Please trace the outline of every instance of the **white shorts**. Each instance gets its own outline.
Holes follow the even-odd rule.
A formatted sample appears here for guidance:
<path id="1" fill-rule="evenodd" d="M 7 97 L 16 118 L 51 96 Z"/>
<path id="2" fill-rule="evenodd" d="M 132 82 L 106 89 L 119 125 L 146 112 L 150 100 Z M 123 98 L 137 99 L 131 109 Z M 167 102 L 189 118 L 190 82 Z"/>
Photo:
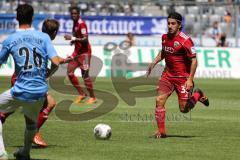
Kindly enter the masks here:
<path id="1" fill-rule="evenodd" d="M 8 113 L 11 112 L 15 111 L 17 108 L 22 107 L 22 111 L 24 114 L 26 116 L 35 122 L 37 121 L 38 116 L 43 104 L 44 100 L 40 100 L 35 102 L 27 102 L 18 100 L 13 98 L 13 97 L 10 92 L 10 89 L 0 94 L 0 112 Z"/>

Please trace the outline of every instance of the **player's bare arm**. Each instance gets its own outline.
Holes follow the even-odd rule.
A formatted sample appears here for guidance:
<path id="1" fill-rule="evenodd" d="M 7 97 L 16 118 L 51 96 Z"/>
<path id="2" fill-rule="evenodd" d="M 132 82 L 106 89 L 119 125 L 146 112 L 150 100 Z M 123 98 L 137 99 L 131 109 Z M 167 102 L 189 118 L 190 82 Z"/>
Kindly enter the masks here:
<path id="1" fill-rule="evenodd" d="M 51 62 L 55 65 L 58 66 L 60 63 L 60 57 L 58 56 L 54 56 L 56 57 L 51 58 Z"/>
<path id="2" fill-rule="evenodd" d="M 65 64 L 77 59 L 78 58 L 82 55 L 72 56 L 73 55 L 66 57 L 68 58 L 63 58 L 59 57 L 59 64 Z"/>
<path id="3" fill-rule="evenodd" d="M 65 40 L 71 40 L 72 36 L 70 35 L 64 35 Z"/>
<path id="4" fill-rule="evenodd" d="M 194 57 L 190 60 L 192 61 L 191 64 L 190 73 L 188 78 L 185 84 L 185 88 L 188 90 L 194 89 L 193 88 L 193 81 L 197 66 L 197 61 L 196 57 Z"/>
<path id="5" fill-rule="evenodd" d="M 64 58 L 59 57 L 59 64 L 61 64 L 66 63 Z"/>
<path id="6" fill-rule="evenodd" d="M 151 73 L 152 69 L 154 68 L 156 64 L 160 62 L 163 58 L 162 55 L 162 51 L 160 51 L 152 63 L 148 66 L 147 73 L 146 72 L 147 78 Z"/>
<path id="7" fill-rule="evenodd" d="M 59 64 L 64 64 L 68 63 L 73 60 L 74 60 L 74 57 L 72 56 L 68 56 L 67 58 L 63 58 L 59 57 Z"/>
<path id="8" fill-rule="evenodd" d="M 88 38 L 89 37 L 85 36 L 82 38 L 74 37 L 70 35 L 66 35 L 64 36 L 65 40 L 78 41 L 79 41 L 83 42 L 88 40 Z"/>

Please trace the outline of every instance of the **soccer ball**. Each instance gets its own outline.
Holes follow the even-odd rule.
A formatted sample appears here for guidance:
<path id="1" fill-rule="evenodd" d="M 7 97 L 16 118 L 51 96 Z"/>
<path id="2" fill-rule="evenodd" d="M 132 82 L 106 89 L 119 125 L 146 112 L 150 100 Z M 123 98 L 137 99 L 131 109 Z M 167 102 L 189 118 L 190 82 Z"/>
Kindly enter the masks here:
<path id="1" fill-rule="evenodd" d="M 103 139 L 105 140 L 110 138 L 112 134 L 112 130 L 110 126 L 106 124 L 97 124 L 94 129 L 94 134 L 97 139 Z"/>

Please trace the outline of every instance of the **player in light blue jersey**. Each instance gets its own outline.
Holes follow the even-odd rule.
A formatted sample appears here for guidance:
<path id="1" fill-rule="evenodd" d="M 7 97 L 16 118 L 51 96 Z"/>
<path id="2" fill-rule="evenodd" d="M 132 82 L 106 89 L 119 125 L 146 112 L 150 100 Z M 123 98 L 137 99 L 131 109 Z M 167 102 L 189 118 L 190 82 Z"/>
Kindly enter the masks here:
<path id="1" fill-rule="evenodd" d="M 56 103 L 53 97 L 49 94 L 47 94 L 46 97 L 46 99 L 42 107 L 38 117 L 37 124 L 37 132 L 34 137 L 33 139 L 33 143 L 40 147 L 47 147 L 48 145 L 43 139 L 39 131 L 42 126 L 48 118 L 48 116 L 56 105 Z M 53 19 L 45 19 L 42 25 L 42 32 L 47 33 L 51 40 L 54 40 L 56 36 L 59 29 L 59 23 L 57 20 Z M 6 113 L 0 112 L 0 119 L 3 125 L 7 117 L 13 113 L 15 112 Z M 11 80 L 11 84 L 12 86 L 15 84 L 16 80 L 16 76 L 15 72 L 12 76 Z M 61 63 L 67 63 L 67 59 L 60 59 L 61 61 Z"/>
<path id="2" fill-rule="evenodd" d="M 18 6 L 17 11 L 17 19 L 19 23 L 19 29 L 13 34 L 8 37 L 3 43 L 2 49 L 0 53 L 0 65 L 6 62 L 11 53 L 15 63 L 15 70 L 17 77 L 15 84 L 11 89 L 6 91 L 0 95 L 0 111 L 6 113 L 14 111 L 18 107 L 22 106 L 26 124 L 24 139 L 24 146 L 14 153 L 14 156 L 18 159 L 22 159 L 26 160 L 30 159 L 30 151 L 32 143 L 33 137 L 36 131 L 36 121 L 40 110 L 46 97 L 46 95 L 48 88 L 46 80 L 47 66 L 48 60 L 51 60 L 52 64 L 53 64 L 50 73 L 56 70 L 60 60 L 54 48 L 48 35 L 39 31 L 36 31 L 31 28 L 33 17 L 33 7 L 27 4 L 23 4 Z M 6 156 L 6 152 L 4 146 L 2 136 L 2 124 L 0 121 L 0 158 Z"/>

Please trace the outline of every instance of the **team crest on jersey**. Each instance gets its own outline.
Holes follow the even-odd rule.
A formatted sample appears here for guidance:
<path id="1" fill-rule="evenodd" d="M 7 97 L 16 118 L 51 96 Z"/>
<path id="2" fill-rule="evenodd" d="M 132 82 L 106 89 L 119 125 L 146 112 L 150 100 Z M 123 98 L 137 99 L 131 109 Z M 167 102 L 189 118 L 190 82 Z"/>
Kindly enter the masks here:
<path id="1" fill-rule="evenodd" d="M 81 33 L 84 34 L 88 33 L 87 32 L 85 28 L 83 28 L 82 30 L 81 28 Z"/>
<path id="2" fill-rule="evenodd" d="M 174 48 L 178 47 L 180 44 L 178 41 L 174 41 Z"/>

